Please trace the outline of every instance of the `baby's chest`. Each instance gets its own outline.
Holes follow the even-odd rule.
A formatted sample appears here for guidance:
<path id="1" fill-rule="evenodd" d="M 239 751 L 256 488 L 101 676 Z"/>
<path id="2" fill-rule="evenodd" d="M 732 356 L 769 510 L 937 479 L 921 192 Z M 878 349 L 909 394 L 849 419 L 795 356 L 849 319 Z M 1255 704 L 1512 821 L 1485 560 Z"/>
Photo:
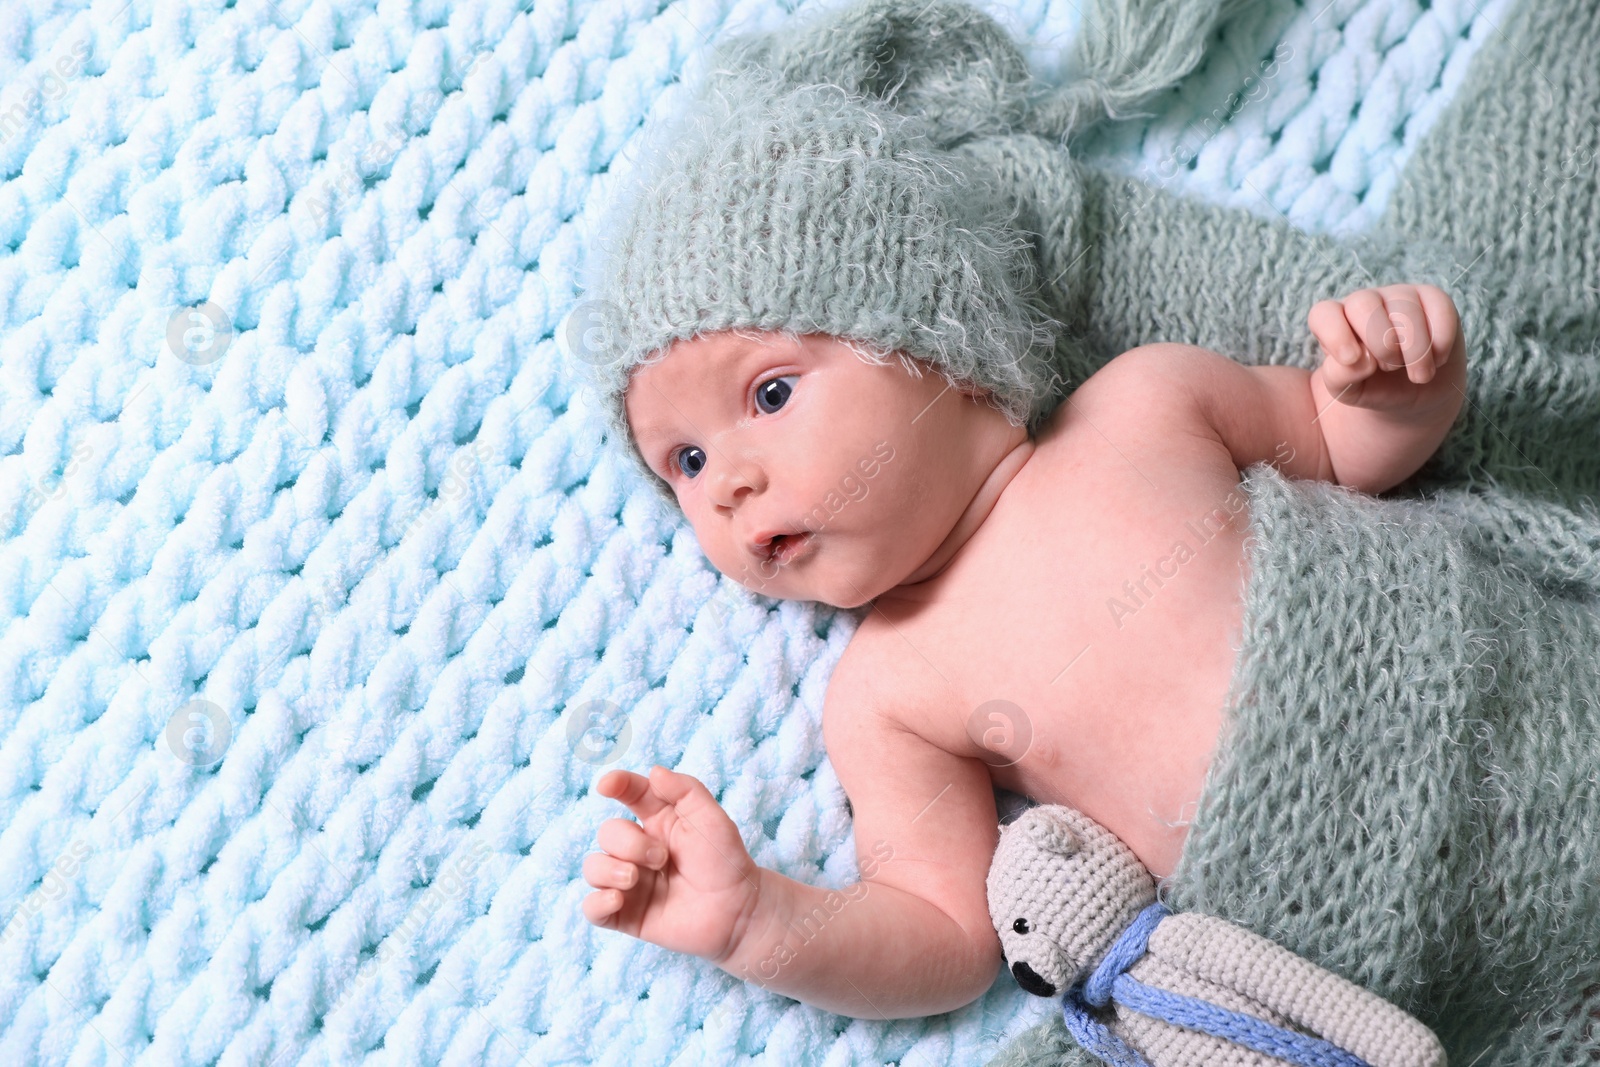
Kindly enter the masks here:
<path id="1" fill-rule="evenodd" d="M 1038 514 L 1030 524 L 1004 515 L 963 569 L 932 601 L 892 622 L 902 645 L 899 669 L 919 675 L 919 689 L 939 694 L 925 704 L 966 735 L 995 714 L 1011 714 L 1022 733 L 1031 730 L 1043 756 L 1063 746 L 1068 730 L 1079 745 L 1088 731 L 1108 732 L 1112 741 L 1127 737 L 1147 715 L 1164 719 L 1192 699 L 1216 702 L 1218 674 L 1230 670 L 1242 612 L 1243 517 L 1174 508 L 1160 515 L 1105 502 L 1098 514 Z"/>
<path id="2" fill-rule="evenodd" d="M 1043 802 L 1071 804 L 1115 830 L 1146 859 L 1171 852 L 1170 831 L 1139 821 L 1173 817 L 1197 796 L 1212 753 L 1240 638 L 1246 513 L 1242 497 L 1228 495 L 1238 476 L 1224 459 L 1216 470 L 1177 472 L 1155 487 L 1129 488 L 1115 472 L 1065 472 L 1053 486 L 1029 485 L 1031 506 L 996 509 L 959 561 L 914 602 L 888 599 L 863 624 L 863 635 L 878 643 L 877 657 L 915 698 L 913 728 L 947 751 L 987 762 L 995 783 Z"/>
<path id="3" fill-rule="evenodd" d="M 903 630 L 904 654 L 896 657 L 894 672 L 916 678 L 905 687 L 927 695 L 916 704 L 920 730 L 947 751 L 985 760 L 998 783 L 1041 800 L 1067 803 L 1066 780 L 1088 781 L 1091 767 L 1103 772 L 1128 764 L 1159 765 L 1188 743 L 1197 744 L 1220 710 L 1235 655 L 1223 583 L 1195 578 L 1194 588 L 1183 597 L 1169 576 L 1167 588 L 1139 581 L 1140 569 L 1123 580 L 1132 590 L 1087 591 L 1069 577 L 1044 573 L 990 602 L 970 604 L 945 624 Z M 1151 576 L 1158 574 L 1160 559 L 1148 563 Z"/>

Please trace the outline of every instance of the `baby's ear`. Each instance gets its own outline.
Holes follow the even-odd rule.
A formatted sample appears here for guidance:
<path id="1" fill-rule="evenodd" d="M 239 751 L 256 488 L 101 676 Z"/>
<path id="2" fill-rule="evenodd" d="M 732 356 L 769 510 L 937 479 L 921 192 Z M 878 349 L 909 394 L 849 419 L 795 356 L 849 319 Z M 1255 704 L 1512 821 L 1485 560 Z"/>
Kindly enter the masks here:
<path id="1" fill-rule="evenodd" d="M 1083 846 L 1083 840 L 1072 827 L 1065 812 L 1056 805 L 1041 805 L 1030 809 L 1018 820 L 1022 828 L 1040 847 L 1063 856 L 1070 856 L 1078 852 Z"/>
<path id="2" fill-rule="evenodd" d="M 959 0 L 860 0 L 767 33 L 731 37 L 718 45 L 714 65 L 749 63 L 775 71 L 790 85 L 827 83 L 927 121 L 931 138 L 942 148 L 972 137 L 1019 125 L 1026 109 L 1025 96 L 1033 78 L 1025 57 L 1009 33 L 986 12 Z"/>

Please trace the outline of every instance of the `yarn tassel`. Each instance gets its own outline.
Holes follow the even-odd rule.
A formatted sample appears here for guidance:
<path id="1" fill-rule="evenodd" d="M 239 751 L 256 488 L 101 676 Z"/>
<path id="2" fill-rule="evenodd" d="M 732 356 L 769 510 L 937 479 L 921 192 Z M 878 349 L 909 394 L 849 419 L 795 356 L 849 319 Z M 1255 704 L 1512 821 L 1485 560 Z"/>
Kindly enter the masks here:
<path id="1" fill-rule="evenodd" d="M 1121 120 L 1138 116 L 1138 105 L 1180 81 L 1198 65 L 1216 27 L 1253 6 L 1257 0 L 1092 0 L 1086 9 L 1073 46 L 1073 80 L 1060 87 L 1048 87 L 1040 97 L 1031 101 L 1024 127 L 1041 136 L 1066 141 L 1103 119 Z"/>

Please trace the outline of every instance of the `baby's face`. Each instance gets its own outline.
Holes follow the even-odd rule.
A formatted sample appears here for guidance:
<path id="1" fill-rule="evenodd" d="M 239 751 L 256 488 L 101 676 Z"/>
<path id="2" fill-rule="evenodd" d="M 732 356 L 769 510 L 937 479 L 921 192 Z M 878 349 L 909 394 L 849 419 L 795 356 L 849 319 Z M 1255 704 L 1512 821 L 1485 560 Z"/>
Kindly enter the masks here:
<path id="1" fill-rule="evenodd" d="M 671 486 L 706 555 L 719 570 L 753 591 L 779 598 L 820 601 L 842 607 L 858 606 L 906 580 L 939 547 L 971 499 L 970 408 L 985 404 L 978 393 L 949 387 L 945 378 L 927 366 L 919 377 L 894 360 L 882 365 L 869 364 L 833 336 L 808 333 L 797 344 L 774 332 L 745 331 L 760 341 L 723 331 L 677 342 L 663 359 L 635 370 L 626 395 L 626 413 L 646 463 Z"/>

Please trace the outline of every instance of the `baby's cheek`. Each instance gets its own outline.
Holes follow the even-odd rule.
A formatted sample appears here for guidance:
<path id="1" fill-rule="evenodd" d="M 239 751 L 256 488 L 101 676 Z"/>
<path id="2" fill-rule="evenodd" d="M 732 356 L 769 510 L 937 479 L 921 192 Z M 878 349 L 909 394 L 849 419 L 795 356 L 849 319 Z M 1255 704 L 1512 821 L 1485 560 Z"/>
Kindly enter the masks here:
<path id="1" fill-rule="evenodd" d="M 706 557 L 719 572 L 744 584 L 748 584 L 749 575 L 741 574 L 738 568 L 740 561 L 735 553 L 730 551 L 730 545 L 726 537 L 697 520 L 697 516 L 689 513 L 690 524 L 695 533 L 696 539 Z"/>

